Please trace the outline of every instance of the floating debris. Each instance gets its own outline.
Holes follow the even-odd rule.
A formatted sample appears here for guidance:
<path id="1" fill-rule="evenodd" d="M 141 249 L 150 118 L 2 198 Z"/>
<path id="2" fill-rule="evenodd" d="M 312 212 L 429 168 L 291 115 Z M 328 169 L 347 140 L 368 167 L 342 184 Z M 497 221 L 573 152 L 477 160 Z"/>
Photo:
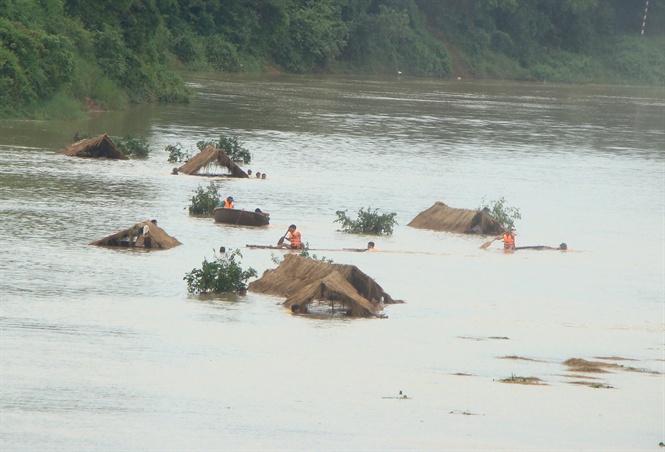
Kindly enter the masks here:
<path id="1" fill-rule="evenodd" d="M 504 383 L 520 384 L 529 385 L 545 385 L 541 379 L 536 377 L 525 377 L 517 376 L 511 373 L 511 377 L 498 380 Z"/>
<path id="2" fill-rule="evenodd" d="M 398 396 L 387 396 L 381 397 L 384 399 L 412 399 L 409 397 L 400 390 Z"/>

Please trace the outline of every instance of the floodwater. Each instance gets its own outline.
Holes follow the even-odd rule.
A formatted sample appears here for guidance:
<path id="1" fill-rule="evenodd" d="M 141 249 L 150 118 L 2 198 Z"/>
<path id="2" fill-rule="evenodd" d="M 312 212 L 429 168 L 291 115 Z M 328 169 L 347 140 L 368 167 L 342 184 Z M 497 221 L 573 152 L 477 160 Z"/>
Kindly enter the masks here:
<path id="1" fill-rule="evenodd" d="M 656 450 L 665 437 L 665 91 L 661 88 L 549 85 L 516 83 L 281 76 L 258 77 L 197 74 L 189 78 L 198 95 L 190 105 L 138 107 L 123 113 L 105 113 L 80 122 L 0 121 L 1 359 L 0 449 L 13 450 Z M 313 252 L 334 262 L 355 264 L 403 304 L 386 306 L 387 319 L 311 318 L 287 315 L 280 298 L 258 294 L 200 297 L 189 295 L 182 277 L 221 246 L 242 249 L 242 265 L 263 272 L 286 252 L 245 248 L 245 244 L 275 244 L 292 222 L 312 249 L 361 248 L 374 239 L 380 253 Z M 234 135 L 254 154 L 250 169 L 268 174 L 265 180 L 216 179 L 224 196 L 233 195 L 237 207 L 271 212 L 272 225 L 262 229 L 215 224 L 211 219 L 189 216 L 186 208 L 195 189 L 211 179 L 172 174 L 164 147 L 179 142 L 186 149 L 223 135 Z M 499 241 L 484 251 L 478 246 L 489 239 L 409 228 L 407 223 L 438 200 L 458 208 L 477 208 L 485 197 L 519 208 L 517 246 L 569 244 L 570 252 L 524 250 L 504 255 Z M 146 137 L 153 151 L 147 160 L 99 161 L 66 157 L 56 153 L 78 132 Z M 152 217 L 184 245 L 168 251 L 125 251 L 88 246 L 90 242 Z M 362 207 L 397 213 L 394 235 L 384 238 L 338 233 L 335 211 L 347 209 L 351 217 Z M 572 357 L 620 365 L 602 374 L 572 372 L 562 363 Z M 515 377 L 539 377 L 540 385 L 505 384 L 499 380 Z"/>

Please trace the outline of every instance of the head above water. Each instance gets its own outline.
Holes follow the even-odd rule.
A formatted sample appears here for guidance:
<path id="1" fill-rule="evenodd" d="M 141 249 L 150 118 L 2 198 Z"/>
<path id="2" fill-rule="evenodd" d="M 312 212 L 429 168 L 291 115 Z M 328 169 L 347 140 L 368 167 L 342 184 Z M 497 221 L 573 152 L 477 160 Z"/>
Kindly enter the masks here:
<path id="1" fill-rule="evenodd" d="M 375 243 L 373 241 L 369 241 L 371 242 L 368 242 L 367 247 L 369 249 L 373 249 L 375 247 Z"/>
<path id="2" fill-rule="evenodd" d="M 563 250 L 567 250 L 568 248 L 566 243 L 564 242 L 563 242 L 559 245 L 559 249 Z"/>

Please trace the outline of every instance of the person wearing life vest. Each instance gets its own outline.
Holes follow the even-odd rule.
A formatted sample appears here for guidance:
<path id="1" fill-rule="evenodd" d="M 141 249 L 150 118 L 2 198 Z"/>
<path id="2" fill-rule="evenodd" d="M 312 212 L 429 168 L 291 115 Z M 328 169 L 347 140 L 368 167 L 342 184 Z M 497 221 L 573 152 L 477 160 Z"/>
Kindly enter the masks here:
<path id="1" fill-rule="evenodd" d="M 295 224 L 291 224 L 289 227 L 287 237 L 284 238 L 290 243 L 289 247 L 292 249 L 300 249 L 303 247 L 302 242 L 302 237 L 300 232 L 296 230 L 297 228 Z"/>
<path id="2" fill-rule="evenodd" d="M 234 208 L 234 200 L 232 196 L 228 196 L 223 202 L 220 202 L 220 206 L 224 208 Z"/>
<path id="3" fill-rule="evenodd" d="M 515 250 L 515 234 L 510 229 L 506 229 L 503 234 L 502 237 L 504 244 L 504 251 L 511 251 Z"/>

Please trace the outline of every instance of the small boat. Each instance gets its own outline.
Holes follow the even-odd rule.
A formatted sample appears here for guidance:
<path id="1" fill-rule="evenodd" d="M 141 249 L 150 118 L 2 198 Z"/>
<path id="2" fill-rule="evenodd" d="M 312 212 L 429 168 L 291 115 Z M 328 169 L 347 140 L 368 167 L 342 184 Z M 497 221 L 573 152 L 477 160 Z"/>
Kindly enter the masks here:
<path id="1" fill-rule="evenodd" d="M 265 226 L 269 224 L 270 217 L 269 213 L 262 212 L 258 209 L 255 211 L 250 211 L 228 208 L 217 207 L 213 209 L 213 214 L 215 222 L 229 224 L 252 226 Z"/>

